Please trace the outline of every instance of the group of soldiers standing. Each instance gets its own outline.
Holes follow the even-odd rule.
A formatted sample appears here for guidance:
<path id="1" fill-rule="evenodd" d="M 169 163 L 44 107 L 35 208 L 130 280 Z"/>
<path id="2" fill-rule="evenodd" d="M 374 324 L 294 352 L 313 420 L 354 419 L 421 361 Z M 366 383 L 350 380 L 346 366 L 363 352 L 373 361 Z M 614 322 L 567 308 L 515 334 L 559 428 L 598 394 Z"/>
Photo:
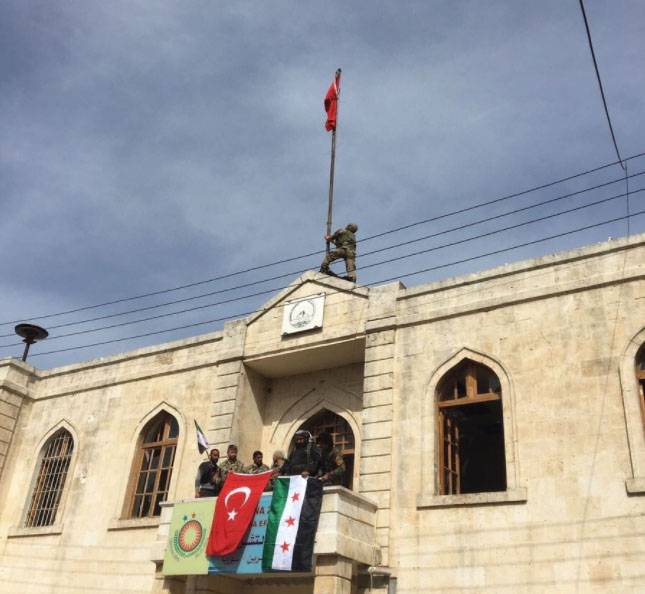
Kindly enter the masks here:
<path id="1" fill-rule="evenodd" d="M 219 462 L 219 450 L 215 448 L 211 449 L 208 459 L 199 465 L 195 482 L 195 497 L 212 497 L 218 495 L 229 472 L 256 474 L 272 470 L 273 475 L 265 490 L 271 492 L 276 477 L 299 475 L 318 478 L 325 485 L 341 485 L 344 480 L 346 467 L 340 451 L 334 445 L 332 435 L 324 431 L 319 434 L 316 443 L 309 431 L 298 430 L 294 438 L 294 448 L 288 459 L 281 450 L 274 452 L 272 468 L 263 463 L 263 453 L 257 449 L 253 454 L 253 463 L 247 466 L 237 458 L 238 448 L 233 443 L 227 447 L 227 459 Z"/>

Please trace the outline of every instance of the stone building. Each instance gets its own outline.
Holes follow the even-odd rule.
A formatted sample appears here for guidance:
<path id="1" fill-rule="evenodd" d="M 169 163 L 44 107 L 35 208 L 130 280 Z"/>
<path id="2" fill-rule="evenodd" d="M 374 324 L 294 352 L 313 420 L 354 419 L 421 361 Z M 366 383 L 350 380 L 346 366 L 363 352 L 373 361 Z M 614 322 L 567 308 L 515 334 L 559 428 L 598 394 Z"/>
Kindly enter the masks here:
<path id="1" fill-rule="evenodd" d="M 45 371 L 13 359 L 0 360 L 0 591 L 8 593 L 274 593 L 461 592 L 645 592 L 645 433 L 644 429 L 645 339 L 645 234 L 411 288 L 395 283 L 369 289 L 316 273 L 306 273 L 249 318 L 225 324 L 223 331 Z M 263 575 L 253 578 L 211 576 L 164 578 L 161 567 L 173 502 L 192 498 L 198 456 L 193 419 L 207 430 L 209 441 L 224 450 L 231 441 L 240 445 L 240 458 L 249 463 L 253 450 L 287 449 L 297 428 L 332 429 L 350 468 L 346 487 L 327 487 L 317 538 L 315 571 L 311 574 Z"/>

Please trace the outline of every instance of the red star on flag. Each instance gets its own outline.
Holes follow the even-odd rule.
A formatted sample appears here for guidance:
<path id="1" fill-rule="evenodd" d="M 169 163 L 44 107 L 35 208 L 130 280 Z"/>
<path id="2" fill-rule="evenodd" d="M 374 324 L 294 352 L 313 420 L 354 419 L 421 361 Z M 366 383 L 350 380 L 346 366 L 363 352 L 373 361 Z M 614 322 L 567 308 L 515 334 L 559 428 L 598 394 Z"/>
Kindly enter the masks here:
<path id="1" fill-rule="evenodd" d="M 290 544 L 285 541 L 281 546 L 282 551 L 286 553 L 289 549 Z"/>
<path id="2" fill-rule="evenodd" d="M 286 523 L 288 526 L 292 526 L 295 524 L 295 520 L 293 517 L 289 517 L 286 521 Z"/>
<path id="3" fill-rule="evenodd" d="M 299 501 L 299 493 L 295 491 L 291 498 L 293 502 Z"/>

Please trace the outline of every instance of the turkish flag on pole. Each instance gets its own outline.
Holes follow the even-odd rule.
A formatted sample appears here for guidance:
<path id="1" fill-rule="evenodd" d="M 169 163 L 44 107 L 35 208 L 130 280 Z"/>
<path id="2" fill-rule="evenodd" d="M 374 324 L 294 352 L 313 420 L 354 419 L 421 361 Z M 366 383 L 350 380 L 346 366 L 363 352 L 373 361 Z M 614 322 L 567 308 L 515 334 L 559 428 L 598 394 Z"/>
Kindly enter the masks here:
<path id="1" fill-rule="evenodd" d="M 274 471 L 268 471 L 257 474 L 240 474 L 233 472 L 229 472 L 217 500 L 207 547 L 207 556 L 221 556 L 229 554 L 237 549 L 249 527 L 264 489 Z"/>
<path id="2" fill-rule="evenodd" d="M 340 85 L 341 71 L 339 68 L 336 72 L 335 79 L 330 86 L 326 94 L 324 101 L 324 108 L 327 114 L 327 119 L 325 125 L 325 129 L 328 131 L 336 130 L 337 117 L 338 99 L 340 92 Z"/>

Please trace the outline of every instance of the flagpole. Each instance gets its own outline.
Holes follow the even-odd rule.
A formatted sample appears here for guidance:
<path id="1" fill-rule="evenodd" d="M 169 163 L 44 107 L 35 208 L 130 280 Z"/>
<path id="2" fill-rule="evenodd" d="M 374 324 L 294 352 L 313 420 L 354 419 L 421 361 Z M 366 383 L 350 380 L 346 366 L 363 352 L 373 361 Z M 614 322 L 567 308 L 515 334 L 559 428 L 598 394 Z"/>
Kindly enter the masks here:
<path id="1" fill-rule="evenodd" d="M 333 193 L 335 168 L 336 140 L 336 132 L 338 125 L 339 99 L 339 92 L 338 90 L 337 101 L 336 124 L 332 131 L 331 146 L 330 177 L 329 182 L 328 205 L 327 220 L 326 235 L 329 236 L 332 232 Z M 335 75 L 335 80 L 338 81 L 342 70 L 338 68 Z M 330 241 L 326 241 L 326 252 L 329 253 L 330 249 Z"/>
<path id="2" fill-rule="evenodd" d="M 331 145 L 331 154 L 330 175 L 329 186 L 328 205 L 327 222 L 326 235 L 331 236 L 332 220 L 333 198 L 334 172 L 335 166 L 336 135 L 336 131 L 335 128 L 332 132 Z M 330 249 L 330 241 L 326 241 L 326 252 L 329 253 Z"/>

